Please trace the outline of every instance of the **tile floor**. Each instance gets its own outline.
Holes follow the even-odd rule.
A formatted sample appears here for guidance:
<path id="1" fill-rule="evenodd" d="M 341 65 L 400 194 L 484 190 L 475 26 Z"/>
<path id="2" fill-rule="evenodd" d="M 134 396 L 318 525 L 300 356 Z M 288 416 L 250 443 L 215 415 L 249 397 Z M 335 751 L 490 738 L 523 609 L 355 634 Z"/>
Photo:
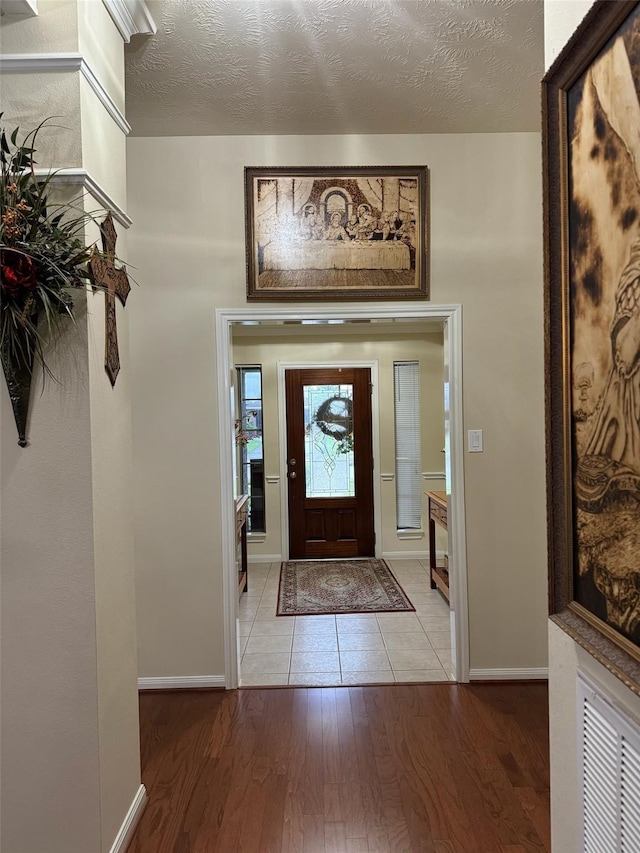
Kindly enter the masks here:
<path id="1" fill-rule="evenodd" d="M 239 607 L 239 649 L 241 656 L 241 686 L 295 685 L 300 686 L 331 686 L 391 682 L 450 681 L 451 647 L 448 605 L 438 591 L 430 589 L 427 561 L 418 560 L 388 560 L 390 567 L 415 607 L 417 612 L 346 615 L 275 617 L 280 563 L 249 565 L 249 591 L 243 594 Z"/>

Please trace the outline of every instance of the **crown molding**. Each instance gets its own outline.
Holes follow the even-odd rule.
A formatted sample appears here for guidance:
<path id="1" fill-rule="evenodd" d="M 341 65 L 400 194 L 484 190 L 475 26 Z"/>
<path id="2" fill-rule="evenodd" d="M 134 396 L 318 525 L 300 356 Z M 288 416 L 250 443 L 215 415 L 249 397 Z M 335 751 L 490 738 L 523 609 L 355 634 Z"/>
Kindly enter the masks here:
<path id="1" fill-rule="evenodd" d="M 96 96 L 125 135 L 130 134 L 131 128 L 117 105 L 84 58 L 80 53 L 40 53 L 38 54 L 10 54 L 0 55 L 0 74 L 37 73 L 56 73 L 81 72 L 83 76 Z"/>
<path id="2" fill-rule="evenodd" d="M 67 168 L 58 170 L 40 169 L 35 170 L 36 177 L 46 177 L 52 174 L 52 183 L 76 186 L 81 190 L 85 191 L 103 208 L 111 212 L 114 218 L 127 230 L 132 224 L 132 220 L 126 213 L 106 192 L 92 177 L 87 171 L 81 168 Z"/>
<path id="3" fill-rule="evenodd" d="M 0 0 L 0 15 L 8 14 L 17 15 L 21 15 L 31 17 L 38 15 L 37 4 L 37 0 Z"/>
<path id="4" fill-rule="evenodd" d="M 130 42 L 131 37 L 135 35 L 154 35 L 157 31 L 157 27 L 149 10 L 143 0 L 103 0 L 103 3 L 125 42 Z"/>

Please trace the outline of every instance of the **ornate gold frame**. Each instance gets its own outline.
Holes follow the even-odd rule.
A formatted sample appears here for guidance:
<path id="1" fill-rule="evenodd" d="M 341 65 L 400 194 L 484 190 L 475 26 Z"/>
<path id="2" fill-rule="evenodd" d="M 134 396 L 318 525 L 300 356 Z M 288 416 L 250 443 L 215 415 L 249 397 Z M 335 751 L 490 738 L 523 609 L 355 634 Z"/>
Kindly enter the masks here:
<path id="1" fill-rule="evenodd" d="M 247 301 L 271 301 L 310 299 L 329 301 L 343 300 L 394 299 L 429 299 L 428 243 L 429 239 L 429 173 L 425 166 L 385 166 L 378 167 L 245 167 L 245 222 L 247 269 Z M 287 258 L 287 241 L 297 241 L 295 227 L 300 217 L 294 187 L 295 181 L 304 182 L 315 181 L 328 192 L 329 188 L 339 190 L 369 178 L 416 182 L 412 192 L 415 196 L 415 209 L 411 221 L 411 238 L 407 233 L 406 241 L 411 253 L 411 268 L 399 275 L 392 285 L 381 284 L 379 272 L 389 272 L 384 266 L 374 270 L 340 267 L 340 271 L 357 272 L 357 284 L 333 285 L 330 276 L 338 270 L 313 268 L 313 243 L 298 243 L 295 248 L 297 266 L 288 269 L 284 266 L 277 267 L 277 272 L 269 274 L 272 280 L 280 276 L 281 281 L 265 283 L 263 261 L 266 255 L 259 237 L 265 227 L 258 210 L 259 182 L 281 182 L 278 187 L 290 178 L 292 185 L 275 207 L 277 223 L 269 226 L 275 234 L 280 228 L 283 258 Z M 374 253 L 383 243 L 369 242 L 369 249 Z M 285 213 L 282 217 L 278 208 L 281 203 Z M 303 266 L 306 257 L 310 258 L 308 267 Z M 369 208 L 375 213 L 376 205 L 372 203 Z M 377 209 L 380 216 L 383 212 L 383 205 Z M 291 220 L 287 227 L 285 215 Z"/>
<path id="2" fill-rule="evenodd" d="M 548 71 L 542 83 L 545 250 L 545 323 L 546 409 L 549 599 L 551 619 L 636 693 L 640 695 L 640 648 L 574 599 L 574 546 L 576 530 L 573 500 L 573 462 L 571 367 L 572 328 L 570 312 L 571 300 L 569 260 L 570 209 L 569 198 L 571 155 L 567 125 L 567 98 L 572 86 L 586 73 L 598 55 L 632 14 L 640 10 L 637 0 L 600 1 L 595 3 L 574 35 Z"/>

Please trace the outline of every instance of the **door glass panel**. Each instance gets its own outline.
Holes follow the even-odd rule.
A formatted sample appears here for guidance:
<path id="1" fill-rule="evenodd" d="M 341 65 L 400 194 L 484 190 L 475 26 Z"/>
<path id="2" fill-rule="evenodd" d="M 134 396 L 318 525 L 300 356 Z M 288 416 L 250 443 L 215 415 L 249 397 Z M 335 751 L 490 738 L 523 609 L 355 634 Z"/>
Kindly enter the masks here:
<path id="1" fill-rule="evenodd" d="M 331 384 L 327 385 L 303 385 L 305 449 L 306 498 L 351 497 L 355 496 L 353 423 L 353 386 L 349 384 Z"/>

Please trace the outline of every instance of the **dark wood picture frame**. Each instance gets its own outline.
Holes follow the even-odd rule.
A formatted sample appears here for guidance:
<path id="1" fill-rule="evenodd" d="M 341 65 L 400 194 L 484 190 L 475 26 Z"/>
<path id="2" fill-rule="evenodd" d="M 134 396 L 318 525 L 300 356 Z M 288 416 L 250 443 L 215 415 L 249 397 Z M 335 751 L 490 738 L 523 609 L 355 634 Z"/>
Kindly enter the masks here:
<path id="1" fill-rule="evenodd" d="M 635 158 L 635 138 L 640 132 L 640 2 L 598 0 L 543 79 L 543 128 L 545 243 L 546 418 L 550 612 L 552 620 L 640 696 L 640 472 L 640 422 L 632 414 L 635 393 L 640 400 L 640 334 L 636 341 L 635 330 L 640 324 L 640 157 Z"/>
<path id="2" fill-rule="evenodd" d="M 245 167 L 245 218 L 247 265 L 247 297 L 249 301 L 312 299 L 321 300 L 428 299 L 429 181 L 426 166 L 379 167 Z"/>

